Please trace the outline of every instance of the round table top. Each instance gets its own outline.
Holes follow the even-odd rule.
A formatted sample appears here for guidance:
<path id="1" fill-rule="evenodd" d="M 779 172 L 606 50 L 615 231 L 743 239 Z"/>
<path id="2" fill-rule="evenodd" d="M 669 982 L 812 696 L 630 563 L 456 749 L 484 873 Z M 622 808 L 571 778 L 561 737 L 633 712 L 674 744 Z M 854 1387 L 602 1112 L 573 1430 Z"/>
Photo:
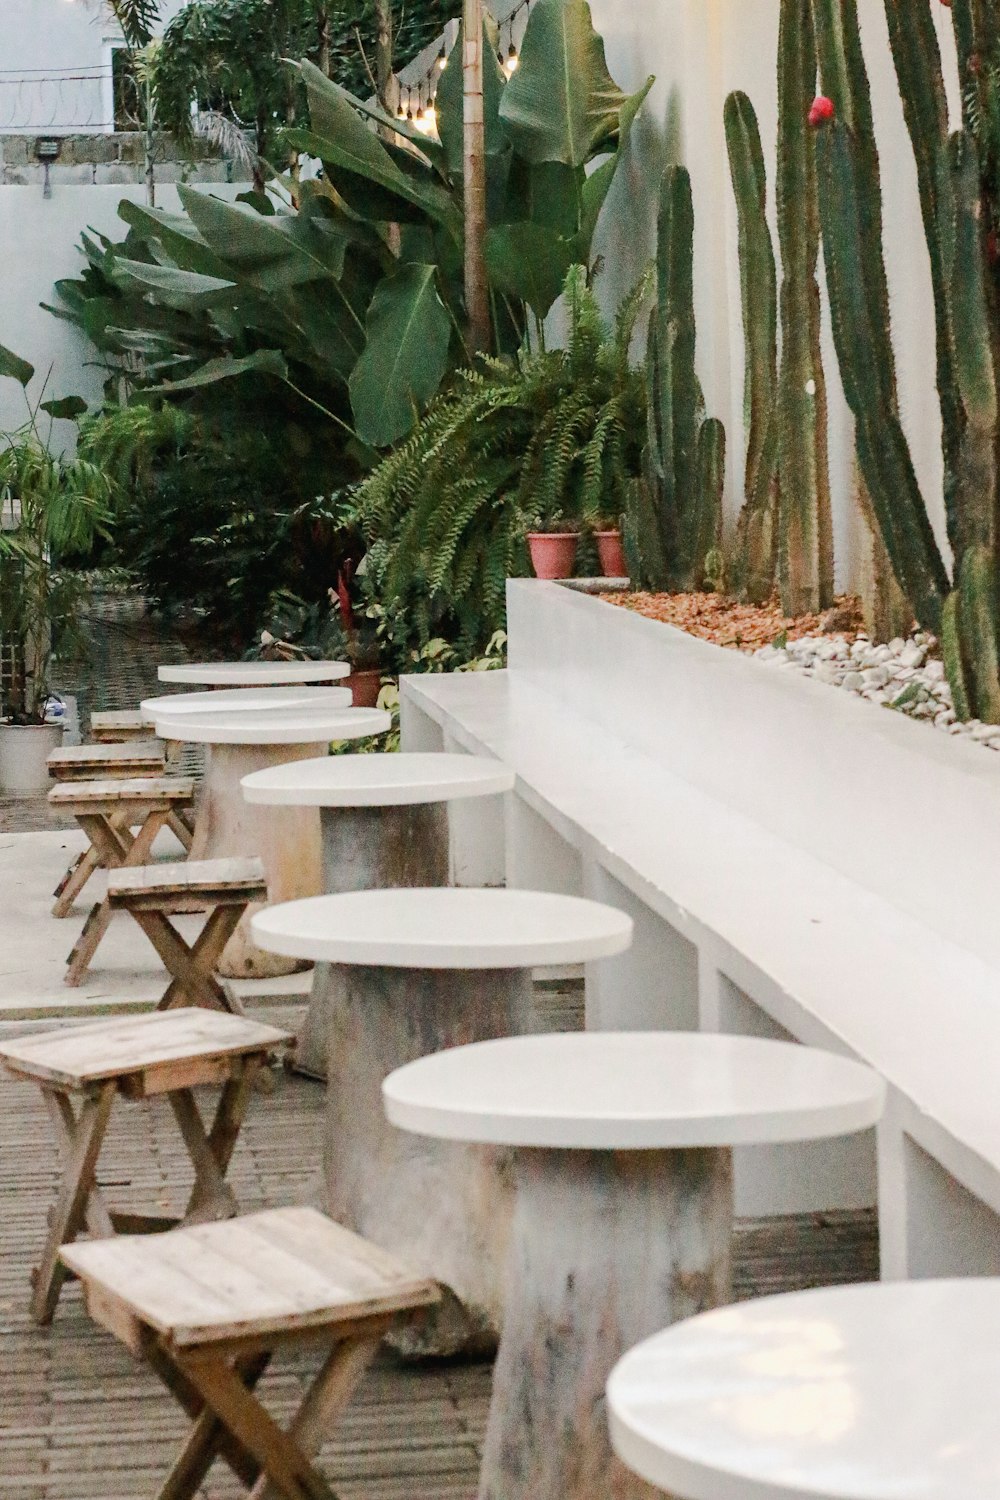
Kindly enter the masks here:
<path id="1" fill-rule="evenodd" d="M 607 1386 L 612 1442 L 623 1461 L 643 1478 L 682 1500 L 986 1500 L 1000 1494 L 1000 1424 L 997 1419 L 997 1390 L 1000 1385 L 1000 1279 L 968 1279 L 845 1286 L 758 1299 L 695 1316 L 640 1344 L 619 1361 Z"/>
<path id="2" fill-rule="evenodd" d="M 614 908 L 576 897 L 520 890 L 436 888 L 405 888 L 361 891 L 315 897 L 265 908 L 252 919 L 253 940 L 263 949 L 283 955 L 343 964 L 424 969 L 521 969 L 601 958 L 621 952 L 631 943 L 632 919 Z"/>
<path id="3" fill-rule="evenodd" d="M 330 682 L 349 675 L 352 669 L 348 663 L 327 661 L 239 661 L 235 662 L 210 662 L 161 665 L 158 670 L 159 679 L 164 682 L 177 682 L 209 686 L 248 686 L 291 685 L 312 682 Z"/>
<path id="4" fill-rule="evenodd" d="M 163 739 L 212 745 L 238 745 L 251 746 L 326 743 L 381 734 L 391 728 L 391 715 L 379 709 L 330 708 L 322 709 L 298 708 L 218 712 L 214 714 L 171 714 L 165 711 L 155 714 L 156 735 Z"/>
<path id="5" fill-rule="evenodd" d="M 348 688 L 301 685 L 285 687 L 215 689 L 198 692 L 161 695 L 143 700 L 140 704 L 141 713 L 154 718 L 161 714 L 230 712 L 302 707 L 311 708 L 349 707 L 352 703 L 352 692 Z"/>
<path id="6" fill-rule="evenodd" d="M 516 1146 L 600 1149 L 668 1149 L 809 1140 L 851 1133 L 875 1125 L 883 1110 L 885 1086 L 879 1075 L 858 1062 L 792 1043 L 740 1036 L 666 1032 L 597 1032 L 512 1037 L 462 1046 L 421 1058 L 391 1073 L 382 1085 L 386 1111 L 392 1124 L 418 1133 L 460 1140 Z"/>
<path id="7" fill-rule="evenodd" d="M 514 773 L 499 760 L 465 754 L 431 753 L 389 753 L 345 755 L 293 762 L 247 775 L 241 782 L 245 799 L 250 803 L 308 805 L 331 807 L 379 807 L 429 803 L 507 792 L 514 786 Z"/>

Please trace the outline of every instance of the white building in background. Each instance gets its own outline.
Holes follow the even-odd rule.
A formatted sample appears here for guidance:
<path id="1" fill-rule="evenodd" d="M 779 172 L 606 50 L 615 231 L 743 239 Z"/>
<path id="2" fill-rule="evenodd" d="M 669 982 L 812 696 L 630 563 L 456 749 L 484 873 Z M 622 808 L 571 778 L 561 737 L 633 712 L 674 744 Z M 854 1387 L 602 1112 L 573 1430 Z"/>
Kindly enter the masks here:
<path id="1" fill-rule="evenodd" d="M 136 128 L 136 97 L 123 68 L 123 41 L 107 0 L 0 0 L 0 135 L 109 133 Z M 162 0 L 162 24 L 168 23 L 188 0 Z"/>

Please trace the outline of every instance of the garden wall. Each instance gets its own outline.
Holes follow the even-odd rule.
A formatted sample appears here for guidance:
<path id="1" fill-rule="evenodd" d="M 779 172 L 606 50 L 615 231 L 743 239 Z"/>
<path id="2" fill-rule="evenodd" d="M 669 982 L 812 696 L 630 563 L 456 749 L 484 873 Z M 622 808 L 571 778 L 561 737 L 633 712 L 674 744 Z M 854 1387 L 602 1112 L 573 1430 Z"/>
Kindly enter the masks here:
<path id="1" fill-rule="evenodd" d="M 94 350 L 75 326 L 50 314 L 39 304 L 56 302 L 53 287 L 58 279 L 79 275 L 84 265 L 77 248 L 81 232 L 89 227 L 119 241 L 127 229 L 116 213 L 121 199 L 146 200 L 143 186 L 53 184 L 51 198 L 45 199 L 40 186 L 0 186 L 0 251 L 3 268 L 3 294 L 0 317 L 0 341 L 36 366 L 36 375 L 28 394 L 36 401 L 50 367 L 53 371 L 48 394 L 79 394 L 92 403 L 100 399 L 104 373 L 94 365 Z M 0 432 L 16 429 L 27 417 L 22 392 L 13 380 L 0 381 Z M 175 186 L 163 186 L 157 193 L 158 206 L 176 211 L 180 204 Z M 56 443 L 73 444 L 75 424 L 60 422 L 55 424 Z M 209 190 L 221 196 L 233 197 L 242 189 L 237 185 L 213 184 Z"/>
<path id="2" fill-rule="evenodd" d="M 605 38 L 610 69 L 624 88 L 634 88 L 651 72 L 657 76 L 628 166 L 615 182 L 595 248 L 607 257 L 603 296 L 610 304 L 634 279 L 653 250 L 657 177 L 666 160 L 683 160 L 691 169 L 696 211 L 696 301 L 699 366 L 710 412 L 724 419 L 730 443 L 728 506 L 734 514 L 742 491 L 743 353 L 735 206 L 730 185 L 722 118 L 725 95 L 736 87 L 749 93 L 759 117 L 773 203 L 777 101 L 776 68 L 778 0 L 628 0 L 591 0 L 595 25 Z M 886 31 L 883 0 L 858 0 L 882 161 L 886 227 L 886 251 L 903 422 L 932 517 L 946 555 L 941 497 L 940 423 L 934 384 L 933 306 L 912 154 L 906 131 Z M 863 579 L 865 547 L 853 500 L 851 427 L 828 336 L 826 365 L 831 391 L 831 455 L 839 586 L 855 588 Z M 946 70 L 954 74 L 954 50 L 949 9 L 934 7 Z"/>

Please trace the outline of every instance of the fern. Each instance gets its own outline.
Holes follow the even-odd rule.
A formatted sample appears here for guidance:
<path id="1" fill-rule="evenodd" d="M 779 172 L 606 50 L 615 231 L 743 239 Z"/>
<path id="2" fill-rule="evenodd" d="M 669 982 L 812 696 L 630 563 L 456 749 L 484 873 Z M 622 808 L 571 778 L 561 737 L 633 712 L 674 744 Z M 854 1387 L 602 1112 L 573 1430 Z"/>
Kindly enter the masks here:
<path id="1" fill-rule="evenodd" d="M 478 653 L 503 622 L 506 577 L 528 572 L 525 532 L 529 524 L 618 516 L 625 508 L 626 488 L 638 473 L 645 422 L 645 391 L 641 374 L 630 366 L 629 352 L 637 320 L 651 285 L 648 272 L 621 304 L 612 330 L 606 325 L 583 267 L 573 267 L 564 286 L 570 326 L 564 350 L 521 351 L 514 360 L 483 359 L 476 369 L 459 372 L 452 386 L 432 403 L 421 422 L 360 486 L 355 497 L 370 546 L 367 567 L 373 591 L 396 621 L 406 621 L 409 646 L 419 650 L 435 635 L 451 635 L 468 654 Z"/>

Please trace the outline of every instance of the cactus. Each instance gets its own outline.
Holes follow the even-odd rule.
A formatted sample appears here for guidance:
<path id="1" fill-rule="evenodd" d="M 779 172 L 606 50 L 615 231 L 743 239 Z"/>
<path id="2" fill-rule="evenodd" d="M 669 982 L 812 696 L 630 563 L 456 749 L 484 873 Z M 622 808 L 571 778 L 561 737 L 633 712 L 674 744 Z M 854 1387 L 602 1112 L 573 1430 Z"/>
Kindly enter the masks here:
<path id="1" fill-rule="evenodd" d="M 739 516 L 733 575 L 734 589 L 756 603 L 764 602 L 772 592 L 777 569 L 778 480 L 777 469 L 777 281 L 774 251 L 766 214 L 766 174 L 758 124 L 751 100 L 742 92 L 733 92 L 725 101 L 724 122 L 738 221 L 738 245 L 744 337 L 744 429 L 746 441 L 744 503 Z"/>
<path id="2" fill-rule="evenodd" d="M 828 467 L 826 387 L 820 349 L 820 297 L 816 273 L 820 238 L 814 141 L 807 119 L 807 107 L 815 89 L 817 63 L 809 0 L 782 0 L 779 33 L 779 108 L 777 174 L 777 214 L 782 265 L 781 308 L 782 352 L 778 391 L 778 463 L 781 495 L 779 573 L 782 601 L 786 613 L 796 614 L 828 607 L 833 600 L 833 539 Z"/>
<path id="3" fill-rule="evenodd" d="M 656 303 L 650 315 L 647 348 L 648 422 L 643 461 L 643 484 L 634 491 L 626 525 L 626 542 L 635 574 L 654 587 L 687 590 L 701 588 L 706 580 L 706 557 L 719 546 L 725 459 L 725 433 L 720 421 L 704 418 L 704 401 L 695 370 L 695 325 L 693 301 L 693 209 L 690 178 L 684 167 L 668 167 L 661 184 L 658 220 Z"/>
<path id="4" fill-rule="evenodd" d="M 915 159 L 933 283 L 948 529 L 955 560 L 951 585 L 933 534 L 898 417 L 881 234 L 881 196 L 867 82 L 857 37 L 856 0 L 812 0 L 825 87 L 833 94 L 838 119 L 820 131 L 821 209 L 827 278 L 836 346 L 847 399 L 855 417 L 859 461 L 894 570 L 922 624 L 942 633 L 946 667 L 957 712 L 1000 721 L 1000 397 L 998 391 L 1000 328 L 996 286 L 989 271 L 985 228 L 989 214 L 979 157 L 970 124 L 949 138 L 940 59 L 928 0 L 917 0 L 900 15 L 893 0 L 886 0 L 890 39 Z M 975 57 L 997 43 L 997 23 L 991 7 L 978 0 L 956 0 L 952 10 L 964 87 L 976 70 Z"/>
<path id="5" fill-rule="evenodd" d="M 774 252 L 766 215 L 766 178 L 757 120 L 750 100 L 740 92 L 730 94 L 725 107 L 725 127 L 738 220 L 745 354 L 744 412 L 747 447 L 745 500 L 738 527 L 734 582 L 755 603 L 770 595 L 777 573 L 784 610 L 792 615 L 828 607 L 833 598 L 833 542 L 828 470 L 826 392 L 820 349 L 820 299 L 816 274 L 819 234 L 814 143 L 807 125 L 807 109 L 815 91 L 816 63 L 810 0 L 781 0 L 778 81 L 777 214 L 782 265 L 781 302 L 782 354 L 780 372 L 777 367 L 777 284 Z"/>

